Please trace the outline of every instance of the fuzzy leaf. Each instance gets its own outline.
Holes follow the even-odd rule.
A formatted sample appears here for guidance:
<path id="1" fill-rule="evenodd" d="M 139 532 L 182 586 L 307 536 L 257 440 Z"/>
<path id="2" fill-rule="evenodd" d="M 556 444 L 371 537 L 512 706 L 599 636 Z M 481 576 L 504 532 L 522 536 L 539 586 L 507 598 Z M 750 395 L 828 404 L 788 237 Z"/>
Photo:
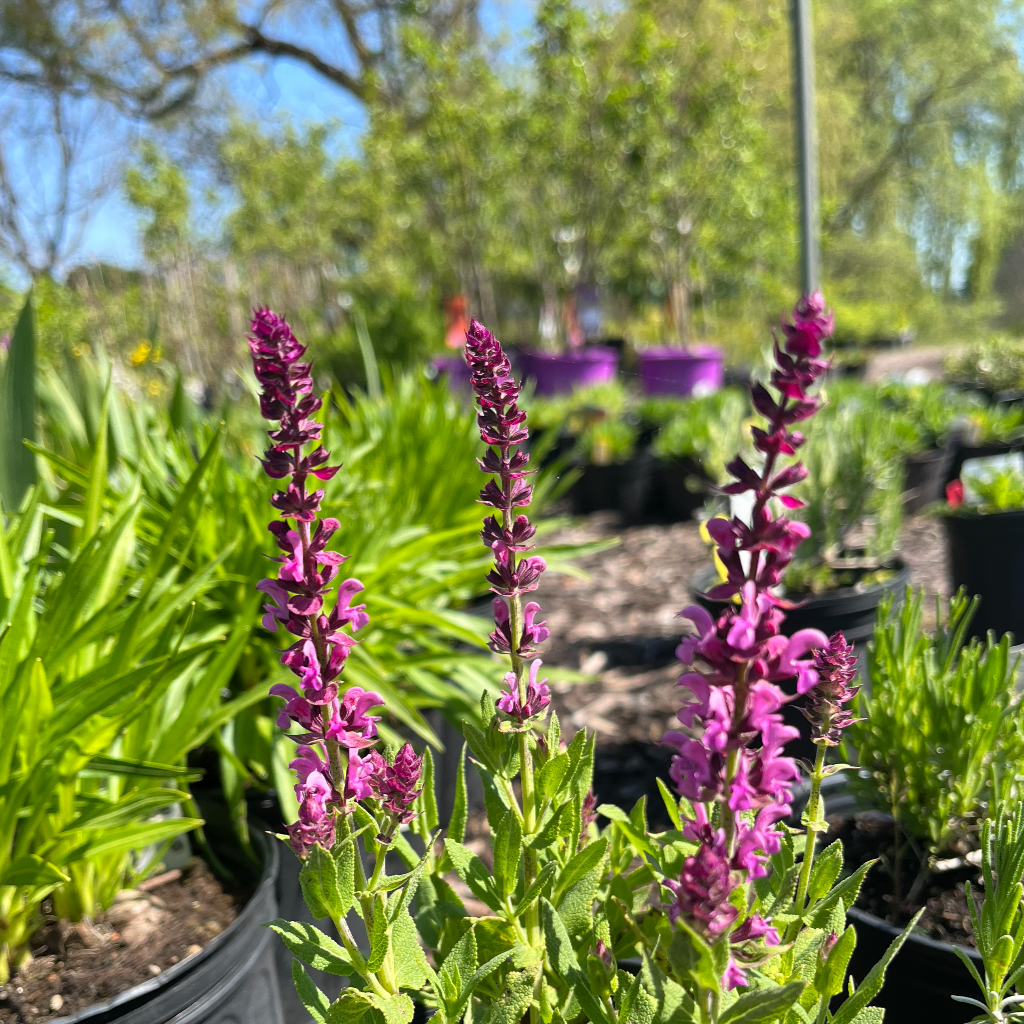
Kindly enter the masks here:
<path id="1" fill-rule="evenodd" d="M 856 933 L 852 925 L 846 928 L 833 947 L 826 961 L 818 967 L 815 978 L 815 987 L 820 994 L 831 997 L 841 992 L 847 968 L 856 944 Z"/>
<path id="2" fill-rule="evenodd" d="M 301 922 L 290 922 L 280 918 L 266 925 L 280 937 L 290 952 L 304 962 L 315 969 L 337 976 L 346 977 L 353 974 L 354 969 L 346 951 L 331 938 L 312 925 Z"/>
<path id="3" fill-rule="evenodd" d="M 852 1024 L 860 1011 L 866 1008 L 868 1003 L 878 994 L 882 987 L 887 966 L 898 952 L 920 918 L 923 910 L 917 913 L 901 934 L 894 939 L 883 956 L 869 972 L 862 983 L 844 1002 L 832 1019 L 833 1024 Z"/>
<path id="4" fill-rule="evenodd" d="M 291 967 L 292 977 L 297 993 L 306 1009 L 316 1024 L 327 1024 L 332 1019 L 330 1001 L 324 993 L 314 984 L 298 959 L 293 959 Z"/>
<path id="5" fill-rule="evenodd" d="M 781 1019 L 800 997 L 807 983 L 801 981 L 796 981 L 781 987 L 758 989 L 743 995 L 730 1006 L 719 1019 L 719 1024 L 766 1024 Z"/>
<path id="6" fill-rule="evenodd" d="M 349 908 L 344 905 L 339 887 L 338 866 L 333 856 L 317 843 L 309 852 L 299 873 L 300 886 L 307 906 L 314 917 L 319 919 L 343 916 Z"/>
<path id="7" fill-rule="evenodd" d="M 518 878 L 518 869 L 522 848 L 522 833 L 517 814 L 510 808 L 504 816 L 495 834 L 493 842 L 494 862 L 493 872 L 498 891 L 501 896 L 507 896 L 515 889 Z"/>
<path id="8" fill-rule="evenodd" d="M 444 843 L 446 852 L 456 871 L 475 896 L 491 909 L 497 911 L 502 906 L 494 887 L 494 881 L 483 862 L 463 845 L 447 838 Z"/>
<path id="9" fill-rule="evenodd" d="M 815 860 L 811 870 L 811 875 L 808 890 L 808 900 L 812 904 L 827 894 L 835 880 L 839 875 L 843 865 L 843 855 L 842 844 L 837 840 L 824 849 Z"/>

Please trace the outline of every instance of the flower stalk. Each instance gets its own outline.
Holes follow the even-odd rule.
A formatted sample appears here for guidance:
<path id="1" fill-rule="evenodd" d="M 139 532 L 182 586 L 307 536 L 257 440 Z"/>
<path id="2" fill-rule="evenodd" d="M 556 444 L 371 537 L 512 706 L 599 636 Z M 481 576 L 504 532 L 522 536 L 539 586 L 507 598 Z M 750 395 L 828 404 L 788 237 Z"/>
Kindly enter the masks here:
<path id="1" fill-rule="evenodd" d="M 785 515 L 803 503 L 787 491 L 807 475 L 802 463 L 781 464 L 803 445 L 803 435 L 794 427 L 816 414 L 822 401 L 812 390 L 829 366 L 820 353 L 833 324 L 819 292 L 802 299 L 782 328 L 784 340 L 776 338 L 769 387 L 759 383 L 751 388 L 752 403 L 767 425 L 752 428 L 754 446 L 764 459 L 759 471 L 738 455 L 726 467 L 734 481 L 721 489 L 726 495 L 754 494 L 750 519 L 711 519 L 707 525 L 726 579 L 707 594 L 710 599 L 730 602 L 716 620 L 704 607 L 690 606 L 680 614 L 696 626 L 696 635 L 684 639 L 677 654 L 688 670 L 678 680 L 686 696 L 678 717 L 684 729 L 666 734 L 664 741 L 676 749 L 670 774 L 680 794 L 692 803 L 693 817 L 684 823 L 684 835 L 700 846 L 686 862 L 680 880 L 665 883 L 675 899 L 668 912 L 707 943 L 728 942 L 730 951 L 722 982 L 728 989 L 747 984 L 745 964 L 757 961 L 749 941 L 759 938 L 765 947 L 779 944 L 780 936 L 767 920 L 743 910 L 751 905 L 750 882 L 767 875 L 767 860 L 781 849 L 775 824 L 789 814 L 798 772 L 796 763 L 782 752 L 798 731 L 784 724 L 780 711 L 788 699 L 777 684 L 795 677 L 797 694 L 813 693 L 831 666 L 815 653 L 830 646 L 821 631 L 804 628 L 788 638 L 780 633 L 787 604 L 775 592 L 800 543 L 810 534 L 806 525 Z M 803 912 L 813 855 L 813 838 L 808 838 L 797 898 L 797 913 Z M 812 781 L 811 821 L 818 812 L 826 740 L 822 741 Z M 828 737 L 842 727 L 842 716 L 824 695 L 811 703 L 832 709 L 821 728 Z M 717 1019 L 717 996 L 698 999 L 708 1021 Z"/>

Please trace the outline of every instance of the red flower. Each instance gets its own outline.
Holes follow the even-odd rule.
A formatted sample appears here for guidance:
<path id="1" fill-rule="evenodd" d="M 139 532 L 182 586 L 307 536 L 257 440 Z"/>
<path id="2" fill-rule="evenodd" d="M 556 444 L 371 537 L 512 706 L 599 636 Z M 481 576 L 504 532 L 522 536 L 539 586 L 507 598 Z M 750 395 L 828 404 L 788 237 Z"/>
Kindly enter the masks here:
<path id="1" fill-rule="evenodd" d="M 962 505 L 964 501 L 964 489 L 962 483 L 958 478 L 946 484 L 945 493 L 947 501 L 950 507 L 956 508 Z"/>

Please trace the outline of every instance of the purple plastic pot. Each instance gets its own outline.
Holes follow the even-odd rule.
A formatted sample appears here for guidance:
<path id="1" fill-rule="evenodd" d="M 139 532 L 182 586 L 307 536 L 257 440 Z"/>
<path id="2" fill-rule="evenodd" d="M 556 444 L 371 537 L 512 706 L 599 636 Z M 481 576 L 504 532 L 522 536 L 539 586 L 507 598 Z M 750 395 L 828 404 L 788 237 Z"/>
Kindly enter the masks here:
<path id="1" fill-rule="evenodd" d="M 668 348 L 658 348 L 642 350 L 637 353 L 639 374 L 644 392 L 649 395 L 662 394 L 684 396 L 707 394 L 717 390 L 722 386 L 724 373 L 724 352 L 712 346 L 696 346 L 688 349 Z"/>
<path id="2" fill-rule="evenodd" d="M 464 357 L 460 355 L 439 357 L 432 359 L 431 363 L 438 375 L 445 376 L 450 387 L 459 390 L 470 390 L 471 373 Z"/>
<path id="3" fill-rule="evenodd" d="M 563 354 L 538 351 L 521 351 L 519 358 L 520 368 L 523 378 L 532 377 L 536 382 L 536 393 L 540 395 L 553 395 L 571 392 L 574 388 L 611 381 L 616 376 L 619 355 L 615 349 L 602 346 L 590 346 L 581 351 Z"/>

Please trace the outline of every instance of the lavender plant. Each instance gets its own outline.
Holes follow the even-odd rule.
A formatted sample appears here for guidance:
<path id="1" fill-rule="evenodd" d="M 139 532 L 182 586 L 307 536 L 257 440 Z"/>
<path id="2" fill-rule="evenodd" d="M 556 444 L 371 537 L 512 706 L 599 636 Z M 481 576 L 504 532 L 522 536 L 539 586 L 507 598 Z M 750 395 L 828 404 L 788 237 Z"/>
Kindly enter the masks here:
<path id="1" fill-rule="evenodd" d="M 279 721 L 297 742 L 299 817 L 288 838 L 303 862 L 300 876 L 310 911 L 334 924 L 340 944 L 313 926 L 279 920 L 272 925 L 297 958 L 292 968 L 297 988 L 317 1024 L 369 1019 L 404 1024 L 413 1017 L 412 997 L 437 1010 L 437 1021 L 535 1022 L 750 1024 L 756 1021 L 865 1023 L 882 1017 L 868 1008 L 902 936 L 833 1015 L 829 1001 L 842 990 L 856 935 L 844 922 L 868 866 L 839 882 L 843 853 L 836 843 L 816 855 L 814 840 L 823 829 L 820 785 L 830 772 L 824 756 L 851 720 L 853 657 L 843 638 L 806 629 L 787 639 L 781 632 L 785 603 L 773 593 L 808 528 L 779 511 L 800 505 L 786 490 L 806 475 L 799 463 L 782 464 L 803 442 L 795 427 L 821 405 L 810 390 L 826 368 L 820 348 L 832 325 L 820 294 L 801 301 L 776 348 L 771 387 L 755 386 L 752 401 L 768 425 L 751 431 L 761 468 L 737 457 L 729 465 L 731 495 L 754 491 L 752 519 L 715 520 L 710 527 L 728 577 L 710 596 L 731 600 L 717 620 L 696 606 L 682 612 L 698 629 L 680 645 L 684 696 L 671 773 L 679 798 L 660 784 L 673 830 L 651 833 L 643 799 L 631 810 L 598 804 L 591 788 L 594 738 L 581 731 L 565 743 L 536 653 L 549 634 L 538 603 L 528 600 L 547 566 L 531 549 L 528 429 L 508 360 L 495 338 L 474 320 L 465 345 L 486 453 L 479 466 L 490 476 L 479 497 L 491 509 L 480 536 L 495 558 L 487 579 L 495 596 L 491 649 L 509 665 L 498 700 L 483 694 L 480 723 L 463 723 L 467 745 L 483 787 L 490 839 L 489 864 L 464 844 L 467 822 L 465 777 L 460 770 L 454 808 L 441 845 L 430 751 L 417 756 L 408 743 L 393 755 L 374 749 L 377 694 L 343 686 L 340 675 L 366 614 L 350 603 L 361 584 L 344 580 L 327 615 L 324 600 L 343 558 L 325 550 L 334 520 L 318 520 L 321 492 L 309 490 L 309 476 L 335 473 L 319 441 L 308 367 L 288 325 L 266 310 L 256 312 L 251 342 L 265 416 L 279 421 L 263 463 L 271 475 L 290 482 L 273 500 L 284 520 L 269 526 L 282 551 L 277 579 L 259 585 L 270 597 L 263 625 L 296 637 L 281 659 L 299 678 L 301 689 L 276 688 L 285 702 Z M 795 677 L 808 705 L 819 753 L 811 769 L 805 836 L 785 825 L 800 771 L 781 751 L 796 732 L 782 723 L 780 681 Z M 333 1003 L 313 983 L 300 962 L 349 978 L 349 985 Z M 365 924 L 367 942 L 356 942 L 352 913 Z M 392 852 L 407 870 L 389 874 Z"/>

